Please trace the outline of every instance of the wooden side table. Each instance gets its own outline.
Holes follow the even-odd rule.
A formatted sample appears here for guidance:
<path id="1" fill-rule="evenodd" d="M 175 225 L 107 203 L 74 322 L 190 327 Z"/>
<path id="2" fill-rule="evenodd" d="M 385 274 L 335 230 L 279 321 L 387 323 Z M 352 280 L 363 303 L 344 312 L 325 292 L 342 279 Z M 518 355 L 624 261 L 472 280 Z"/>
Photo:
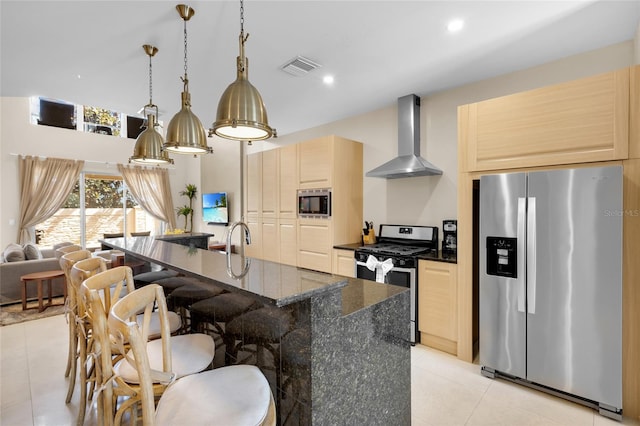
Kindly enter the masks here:
<path id="1" fill-rule="evenodd" d="M 63 278 L 63 286 L 64 298 L 66 301 L 67 295 L 67 285 L 65 276 L 63 270 L 54 270 L 50 271 L 45 271 L 32 273 L 21 276 L 21 282 L 22 310 L 26 310 L 27 300 L 27 284 L 33 280 L 37 283 L 38 299 L 38 312 L 41 312 L 49 306 L 56 306 L 52 304 L 52 284 L 54 279 L 59 278 Z M 43 283 L 48 285 L 48 301 L 47 305 L 43 305 Z"/>

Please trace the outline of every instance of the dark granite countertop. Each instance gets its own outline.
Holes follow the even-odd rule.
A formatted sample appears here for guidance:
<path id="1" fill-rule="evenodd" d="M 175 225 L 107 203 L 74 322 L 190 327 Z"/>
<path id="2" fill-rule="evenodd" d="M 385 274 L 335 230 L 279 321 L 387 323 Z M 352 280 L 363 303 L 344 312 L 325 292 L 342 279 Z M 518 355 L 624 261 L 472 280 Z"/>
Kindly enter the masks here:
<path id="1" fill-rule="evenodd" d="M 201 238 L 207 237 L 207 238 L 215 236 L 214 234 L 208 233 L 204 233 L 192 232 L 194 233 L 171 234 L 161 235 L 153 237 L 158 240 L 167 241 L 178 240 L 196 237 Z"/>
<path id="2" fill-rule="evenodd" d="M 448 255 L 444 255 L 440 252 L 436 253 L 438 254 L 430 253 L 432 254 L 427 254 L 419 255 L 416 257 L 420 260 L 428 260 L 449 263 L 457 263 L 457 258 L 456 256 Z"/>
<path id="3" fill-rule="evenodd" d="M 359 243 L 355 243 L 338 245 L 333 246 L 334 249 L 350 250 L 354 251 L 359 248 L 363 246 L 363 245 L 360 241 Z"/>
<path id="4" fill-rule="evenodd" d="M 440 251 L 436 254 L 432 253 L 428 254 L 420 255 L 419 254 L 418 259 L 436 261 L 450 263 L 457 263 L 457 257 L 449 255 L 443 255 Z M 332 248 L 337 249 L 350 250 L 354 251 L 364 245 L 360 243 L 353 243 L 351 244 L 336 245 Z"/>
<path id="5" fill-rule="evenodd" d="M 403 292 L 408 292 L 409 288 L 399 286 L 380 283 L 373 281 L 355 278 L 347 278 L 349 284 L 342 289 L 342 314 L 346 316 L 352 313 L 373 305 L 377 304 L 391 297 Z"/>
<path id="6" fill-rule="evenodd" d="M 191 276 L 199 277 L 231 290 L 235 289 L 255 295 L 264 302 L 279 306 L 283 306 L 306 299 L 316 295 L 346 286 L 348 282 L 346 277 L 339 276 L 251 258 L 248 272 L 241 278 L 234 278 L 233 275 L 238 276 L 243 271 L 245 258 L 234 253 L 228 256 L 224 253 L 185 246 L 161 240 L 164 236 L 156 237 L 140 237 L 118 238 L 99 240 L 102 244 L 123 251 L 127 254 Z M 231 267 L 231 275 L 228 271 L 228 261 Z"/>

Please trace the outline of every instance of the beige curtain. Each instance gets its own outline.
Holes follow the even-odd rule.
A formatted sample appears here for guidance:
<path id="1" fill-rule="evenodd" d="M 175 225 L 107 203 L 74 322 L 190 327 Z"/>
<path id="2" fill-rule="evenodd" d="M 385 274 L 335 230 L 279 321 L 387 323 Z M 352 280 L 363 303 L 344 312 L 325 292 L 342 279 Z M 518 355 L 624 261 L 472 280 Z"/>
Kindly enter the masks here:
<path id="1" fill-rule="evenodd" d="M 166 222 L 170 229 L 174 229 L 176 225 L 176 217 L 171 192 L 169 177 L 167 169 L 161 168 L 144 168 L 140 166 L 124 166 L 118 163 L 118 169 L 133 197 L 140 206 L 148 213 L 157 219 Z"/>
<path id="2" fill-rule="evenodd" d="M 44 221 L 54 215 L 64 203 L 74 186 L 84 165 L 84 161 L 53 158 L 42 159 L 31 156 L 19 157 L 19 174 L 21 186 L 20 191 L 20 219 L 18 240 L 22 244 L 35 241 L 34 225 Z"/>

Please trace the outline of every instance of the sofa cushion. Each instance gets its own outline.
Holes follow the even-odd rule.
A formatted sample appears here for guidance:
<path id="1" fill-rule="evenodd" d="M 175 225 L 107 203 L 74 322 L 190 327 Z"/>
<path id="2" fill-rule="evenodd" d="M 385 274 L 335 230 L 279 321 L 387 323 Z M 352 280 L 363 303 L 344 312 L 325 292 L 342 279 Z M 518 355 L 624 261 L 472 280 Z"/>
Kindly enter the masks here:
<path id="1" fill-rule="evenodd" d="M 61 242 L 56 244 L 52 246 L 54 253 L 57 249 L 74 244 L 70 242 Z"/>
<path id="2" fill-rule="evenodd" d="M 26 260 L 23 248 L 18 244 L 12 243 L 7 246 L 4 251 L 3 254 L 5 261 L 8 262 L 22 261 Z"/>
<path id="3" fill-rule="evenodd" d="M 34 260 L 41 259 L 44 257 L 43 256 L 40 250 L 35 244 L 31 243 L 28 243 L 23 246 L 23 249 L 26 260 Z"/>

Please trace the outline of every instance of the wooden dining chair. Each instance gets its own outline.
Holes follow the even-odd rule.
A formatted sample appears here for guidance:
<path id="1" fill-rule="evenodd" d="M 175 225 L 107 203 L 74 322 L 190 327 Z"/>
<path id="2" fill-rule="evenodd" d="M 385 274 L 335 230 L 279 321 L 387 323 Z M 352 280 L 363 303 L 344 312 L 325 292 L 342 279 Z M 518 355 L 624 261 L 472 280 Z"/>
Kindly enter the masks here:
<path id="1" fill-rule="evenodd" d="M 78 349 L 77 354 L 77 362 L 80 366 L 79 374 L 80 390 L 80 397 L 77 420 L 77 426 L 84 424 L 87 401 L 91 399 L 96 382 L 95 362 L 89 362 L 89 356 L 93 351 L 93 339 L 90 320 L 88 320 L 86 304 L 81 292 L 81 285 L 84 280 L 96 274 L 107 270 L 107 265 L 103 258 L 91 257 L 76 262 L 71 268 L 69 281 L 71 290 L 75 299 L 75 326 L 77 345 Z M 67 403 L 69 403 L 75 386 L 75 374 L 73 384 L 70 380 L 70 391 L 67 396 Z"/>
<path id="2" fill-rule="evenodd" d="M 56 249 L 54 255 L 55 253 L 56 258 L 59 259 L 64 255 L 72 252 L 82 250 L 81 246 L 74 244 L 72 244 Z"/>
<path id="3" fill-rule="evenodd" d="M 87 312 L 91 321 L 94 338 L 99 344 L 99 382 L 103 395 L 101 399 L 103 414 L 106 423 L 119 425 L 125 413 L 139 401 L 139 380 L 137 370 L 124 359 L 114 360 L 114 356 L 127 350 L 127 345 L 113 345 L 106 333 L 106 328 L 101 328 L 103 316 L 105 318 L 113 304 L 135 290 L 131 268 L 124 266 L 107 270 L 85 280 L 82 285 L 82 290 L 86 303 L 90 303 L 91 309 Z M 159 310 L 132 316 L 134 321 L 138 321 L 145 327 L 146 333 L 145 338 L 150 339 L 156 333 L 159 337 L 166 326 L 171 342 L 171 354 L 176 377 L 182 377 L 202 371 L 211 365 L 215 354 L 215 344 L 210 336 L 203 334 L 192 334 L 171 336 L 172 322 L 172 314 Z M 147 346 L 152 365 L 163 362 L 163 348 L 164 340 L 158 339 L 150 342 Z M 165 387 L 161 382 L 154 387 L 156 394 L 160 394 Z"/>
<path id="4" fill-rule="evenodd" d="M 112 341 L 128 342 L 130 346 L 123 361 L 133 365 L 140 379 L 140 397 L 142 409 L 142 422 L 144 426 L 181 424 L 224 425 L 276 425 L 276 412 L 274 400 L 268 381 L 258 367 L 247 365 L 238 365 L 214 369 L 180 378 L 176 372 L 176 359 L 173 355 L 173 338 L 170 337 L 167 322 L 164 318 L 167 312 L 166 302 L 163 290 L 159 285 L 152 284 L 141 288 L 127 295 L 113 305 L 108 320 L 108 330 Z M 143 311 L 146 318 L 151 312 L 156 305 L 161 318 L 162 330 L 160 339 L 150 343 L 147 338 L 149 319 L 141 324 L 131 318 L 138 312 Z M 149 357 L 149 344 L 161 341 L 162 355 L 162 362 L 155 361 Z M 162 380 L 168 386 L 159 398 L 156 409 L 154 402 L 155 394 L 153 384 Z"/>
<path id="5" fill-rule="evenodd" d="M 75 379 L 77 374 L 78 348 L 77 320 L 78 316 L 77 305 L 77 297 L 72 284 L 70 274 L 72 266 L 79 261 L 90 258 L 92 254 L 87 250 L 76 250 L 63 255 L 59 259 L 60 266 L 65 275 L 67 299 L 65 302 L 65 311 L 69 328 L 69 339 L 67 365 L 65 371 L 65 377 L 70 377 L 68 390 L 66 398 L 66 403 L 70 402 L 75 386 Z"/>

